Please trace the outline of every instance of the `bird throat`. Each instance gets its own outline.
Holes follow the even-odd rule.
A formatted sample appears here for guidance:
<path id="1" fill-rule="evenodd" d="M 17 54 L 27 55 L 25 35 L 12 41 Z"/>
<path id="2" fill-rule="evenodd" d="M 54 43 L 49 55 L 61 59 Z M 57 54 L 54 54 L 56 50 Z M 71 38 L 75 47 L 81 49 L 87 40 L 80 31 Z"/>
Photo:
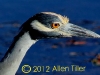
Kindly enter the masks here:
<path id="1" fill-rule="evenodd" d="M 6 75 L 16 75 L 13 73 L 16 73 L 17 69 L 18 71 L 19 66 L 25 55 L 28 50 L 37 40 L 32 40 L 29 34 L 29 32 L 24 32 L 26 33 L 20 32 L 14 39 L 11 45 L 5 55 L 2 59 L 0 65 L 0 75 L 3 75 L 1 74 Z M 12 70 L 13 67 L 13 71 L 12 74 L 10 73 Z M 1 68 L 2 67 L 4 68 Z M 6 71 L 8 72 L 5 72 Z"/>
<path id="2" fill-rule="evenodd" d="M 26 46 L 31 47 L 29 46 L 33 44 L 38 40 L 35 39 L 33 40 L 30 35 L 29 32 L 22 32 L 22 31 L 16 36 L 15 37 L 11 45 L 5 55 L 2 59 L 1 62 L 4 61 L 8 56 L 9 58 L 9 56 L 13 51 L 17 44 L 18 46 L 18 48 L 19 46 L 21 50 L 21 47 L 25 48 Z M 18 49 L 17 47 L 16 49 Z M 30 41 L 30 42 L 29 43 L 29 41 Z"/>

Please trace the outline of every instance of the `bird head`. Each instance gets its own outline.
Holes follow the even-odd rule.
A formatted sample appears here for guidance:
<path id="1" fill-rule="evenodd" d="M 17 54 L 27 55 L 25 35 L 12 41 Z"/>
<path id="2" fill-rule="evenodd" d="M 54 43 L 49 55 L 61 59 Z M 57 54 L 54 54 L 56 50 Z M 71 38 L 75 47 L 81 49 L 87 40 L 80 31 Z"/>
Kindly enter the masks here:
<path id="1" fill-rule="evenodd" d="M 25 31 L 23 32 L 28 31 L 32 39 L 36 39 L 47 38 L 51 38 L 66 37 L 70 37 L 74 36 L 81 37 L 87 37 L 96 38 L 100 38 L 100 35 L 97 34 L 91 31 L 81 27 L 73 24 L 71 23 L 69 23 L 69 19 L 67 17 L 63 16 L 62 16 L 59 14 L 58 14 L 51 12 L 43 12 L 39 13 L 35 15 L 29 19 L 23 24 L 21 28 L 23 28 L 21 29 Z"/>

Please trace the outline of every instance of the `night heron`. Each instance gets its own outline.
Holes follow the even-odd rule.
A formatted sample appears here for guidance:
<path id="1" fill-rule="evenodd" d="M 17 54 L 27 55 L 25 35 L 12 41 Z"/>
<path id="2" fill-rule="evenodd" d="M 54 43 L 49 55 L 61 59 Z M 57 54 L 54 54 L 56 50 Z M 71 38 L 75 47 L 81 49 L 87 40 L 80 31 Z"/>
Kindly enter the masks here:
<path id="1" fill-rule="evenodd" d="M 13 41 L 11 45 L 5 55 L 1 60 L 0 65 L 0 75 L 15 75 L 15 74 L 19 67 L 22 61 L 22 60 L 24 57 L 29 48 L 34 44 L 40 39 L 45 38 L 52 38 L 69 37 L 76 36 L 81 37 L 85 37 L 100 38 L 100 35 L 97 34 L 91 31 L 78 26 L 73 24 L 69 23 L 69 19 L 67 17 L 63 16 L 60 15 L 55 13 L 49 12 L 43 12 L 39 13 L 35 15 L 29 19 L 21 26 L 20 31 L 17 36 L 15 36 Z"/>

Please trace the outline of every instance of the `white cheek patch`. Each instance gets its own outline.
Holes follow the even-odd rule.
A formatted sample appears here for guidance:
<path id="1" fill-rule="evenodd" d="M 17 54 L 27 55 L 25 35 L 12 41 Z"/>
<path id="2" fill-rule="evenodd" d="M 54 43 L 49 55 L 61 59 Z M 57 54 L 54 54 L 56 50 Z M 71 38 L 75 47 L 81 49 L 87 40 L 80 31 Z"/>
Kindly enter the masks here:
<path id="1" fill-rule="evenodd" d="M 35 29 L 39 31 L 47 31 L 45 32 L 50 31 L 54 31 L 54 30 L 46 27 L 41 23 L 39 21 L 35 20 L 34 21 L 33 20 L 31 24 L 33 28 L 34 29 Z"/>
<path id="2" fill-rule="evenodd" d="M 64 28 L 59 28 L 51 29 L 44 26 L 46 25 L 44 25 L 38 21 L 36 20 L 34 20 L 31 24 L 34 30 L 35 29 L 39 31 L 52 32 L 57 32 L 65 36 L 71 37 L 71 35 L 62 31 L 63 29 Z"/>

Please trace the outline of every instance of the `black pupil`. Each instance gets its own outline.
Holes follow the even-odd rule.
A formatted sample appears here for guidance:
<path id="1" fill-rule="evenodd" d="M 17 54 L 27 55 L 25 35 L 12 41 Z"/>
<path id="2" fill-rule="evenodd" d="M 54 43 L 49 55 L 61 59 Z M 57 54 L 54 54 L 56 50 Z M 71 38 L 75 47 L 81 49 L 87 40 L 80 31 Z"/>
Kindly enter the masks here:
<path id="1" fill-rule="evenodd" d="M 55 24 L 55 26 L 58 26 L 58 24 Z"/>

